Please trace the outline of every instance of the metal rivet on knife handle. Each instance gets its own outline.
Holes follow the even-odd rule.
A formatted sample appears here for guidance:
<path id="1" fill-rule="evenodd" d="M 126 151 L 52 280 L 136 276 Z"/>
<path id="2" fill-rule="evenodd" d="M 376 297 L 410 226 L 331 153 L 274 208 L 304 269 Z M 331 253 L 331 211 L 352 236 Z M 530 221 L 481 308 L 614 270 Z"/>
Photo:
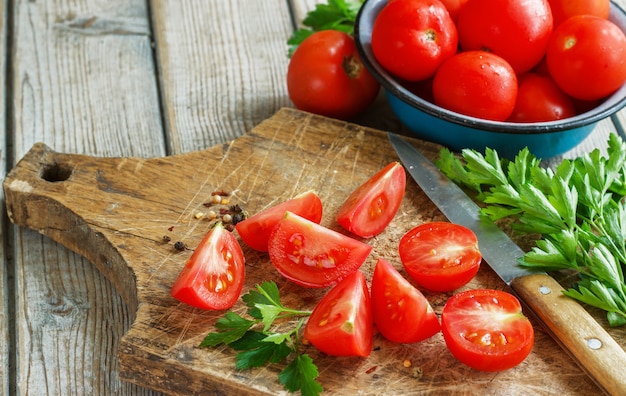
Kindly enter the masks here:
<path id="1" fill-rule="evenodd" d="M 586 310 L 576 301 L 562 294 L 563 289 L 559 283 L 547 274 L 538 274 L 520 277 L 513 280 L 510 285 L 523 301 L 531 308 L 547 329 L 606 393 L 612 395 L 623 395 L 626 391 L 626 376 L 623 372 L 624 357 L 625 351 Z M 547 289 L 552 291 L 549 293 L 543 293 Z"/>

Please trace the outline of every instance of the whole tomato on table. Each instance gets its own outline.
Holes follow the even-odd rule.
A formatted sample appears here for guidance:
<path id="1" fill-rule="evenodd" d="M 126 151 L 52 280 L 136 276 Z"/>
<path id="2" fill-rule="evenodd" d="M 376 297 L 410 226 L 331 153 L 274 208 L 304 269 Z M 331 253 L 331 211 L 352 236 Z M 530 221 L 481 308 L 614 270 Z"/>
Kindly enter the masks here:
<path id="1" fill-rule="evenodd" d="M 325 116 L 342 119 L 350 119 L 364 110 L 374 101 L 378 94 L 380 86 L 367 70 L 359 58 L 353 38 L 346 33 L 334 30 L 322 30 L 314 33 L 303 41 L 293 54 L 288 65 L 287 80 L 287 86 L 290 99 L 298 109 Z"/>
<path id="2" fill-rule="evenodd" d="M 432 76 L 441 63 L 457 52 L 458 38 L 457 31 L 454 23 L 443 3 L 438 0 L 395 0 L 388 3 L 380 12 L 375 21 L 372 32 L 372 50 L 376 58 L 384 68 L 393 74 L 407 81 L 417 81 L 424 80 Z"/>

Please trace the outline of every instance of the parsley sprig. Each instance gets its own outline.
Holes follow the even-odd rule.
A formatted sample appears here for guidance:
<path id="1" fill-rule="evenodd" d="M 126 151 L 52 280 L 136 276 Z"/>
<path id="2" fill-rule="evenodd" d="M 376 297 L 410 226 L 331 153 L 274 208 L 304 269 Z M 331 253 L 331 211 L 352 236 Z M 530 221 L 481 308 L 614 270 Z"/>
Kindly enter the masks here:
<path id="1" fill-rule="evenodd" d="M 279 363 L 285 360 L 291 355 L 295 355 L 291 361 L 279 374 L 279 380 L 291 393 L 300 390 L 303 396 L 317 396 L 323 391 L 322 387 L 316 380 L 319 374 L 318 369 L 308 354 L 300 353 L 300 330 L 311 312 L 291 309 L 286 307 L 281 303 L 279 291 L 275 282 L 264 282 L 241 297 L 248 307 L 249 319 L 231 311 L 227 312 L 223 317 L 218 319 L 215 325 L 218 332 L 209 333 L 200 344 L 200 347 L 214 347 L 220 345 L 228 345 L 237 351 L 235 367 L 242 370 L 260 366 L 270 363 Z M 271 331 L 272 326 L 276 320 L 298 318 L 294 327 L 285 332 L 279 332 Z"/>
<path id="2" fill-rule="evenodd" d="M 362 5 L 363 1 L 345 0 L 328 0 L 327 3 L 320 3 L 312 10 L 308 12 L 302 22 L 303 27 L 295 31 L 291 38 L 288 40 L 289 50 L 288 56 L 290 57 L 301 42 L 316 31 L 329 30 L 338 30 L 352 35 L 357 14 Z"/>
<path id="3" fill-rule="evenodd" d="M 565 159 L 554 169 L 542 167 L 541 162 L 525 148 L 512 160 L 501 159 L 495 150 L 486 149 L 484 154 L 469 149 L 463 150 L 460 159 L 447 149 L 442 149 L 436 164 L 451 180 L 476 192 L 476 199 L 485 203 L 481 213 L 495 221 L 506 218 L 512 220 L 513 229 L 524 234 L 541 236 L 537 243 L 520 261 L 520 265 L 536 270 L 549 271 L 574 270 L 578 275 L 578 281 L 563 294 L 605 311 L 610 327 L 626 325 L 626 285 L 624 277 L 626 261 L 626 144 L 615 133 L 608 138 L 607 157 L 602 156 L 598 149 L 572 160 Z"/>

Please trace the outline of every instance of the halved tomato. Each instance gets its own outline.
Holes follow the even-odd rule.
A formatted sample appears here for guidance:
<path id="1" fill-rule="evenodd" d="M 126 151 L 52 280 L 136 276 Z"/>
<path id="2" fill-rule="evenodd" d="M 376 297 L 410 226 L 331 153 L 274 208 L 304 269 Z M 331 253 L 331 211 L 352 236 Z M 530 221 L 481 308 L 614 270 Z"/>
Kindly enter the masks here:
<path id="1" fill-rule="evenodd" d="M 531 352 L 534 341 L 534 330 L 528 318 L 523 315 L 519 300 L 515 296 L 500 290 L 479 289 L 461 292 L 451 297 L 446 304 L 442 312 L 442 331 L 447 347 L 456 358 L 463 363 L 477 370 L 493 372 L 509 369 L 521 363 Z"/>
<path id="2" fill-rule="evenodd" d="M 371 289 L 372 309 L 375 324 L 380 333 L 388 340 L 400 343 L 412 343 L 424 340 L 439 332 L 441 327 L 437 317 L 429 302 L 422 293 L 407 280 L 386 260 L 379 258 L 376 264 L 372 280 Z"/>
<path id="3" fill-rule="evenodd" d="M 223 224 L 219 222 L 208 232 L 193 253 L 181 271 L 170 292 L 173 297 L 182 302 L 201 309 L 221 310 L 230 308 L 239 298 L 244 283 L 245 271 L 245 262 L 242 250 L 235 236 L 224 228 Z"/>
<path id="4" fill-rule="evenodd" d="M 401 239 L 399 245 L 400 258 L 407 272 L 418 285 L 430 290 L 440 292 L 455 290 L 466 284 L 476 275 L 482 259 L 475 234 L 469 229 L 460 225 L 446 222 L 431 222 L 419 225 L 406 233 Z"/>
<path id="5" fill-rule="evenodd" d="M 335 356 L 368 356 L 372 350 L 373 340 L 373 327 L 370 296 L 367 287 L 365 276 L 361 271 L 357 270 L 333 287 L 317 304 L 307 322 L 304 332 L 304 337 L 319 350 L 327 354 Z"/>
<path id="6" fill-rule="evenodd" d="M 302 286 L 309 287 L 325 287 L 333 285 L 358 269 L 363 263 L 371 251 L 372 247 L 362 242 L 306 219 L 288 211 L 272 231 L 268 242 L 270 259 L 278 271 L 288 279 Z"/>
<path id="7" fill-rule="evenodd" d="M 253 249 L 260 251 L 267 252 L 269 235 L 274 227 L 282 218 L 286 211 L 290 211 L 310 220 L 317 223 L 321 222 L 323 211 L 322 202 L 318 195 L 313 191 L 306 191 L 293 198 L 259 212 L 236 224 L 236 229 L 243 242 Z"/>
<path id="8" fill-rule="evenodd" d="M 392 162 L 374 175 L 354 191 L 346 200 L 336 215 L 336 221 L 345 229 L 363 238 L 368 238 L 381 233 L 391 221 L 400 207 L 405 190 L 406 178 L 403 166 L 397 162 Z"/>

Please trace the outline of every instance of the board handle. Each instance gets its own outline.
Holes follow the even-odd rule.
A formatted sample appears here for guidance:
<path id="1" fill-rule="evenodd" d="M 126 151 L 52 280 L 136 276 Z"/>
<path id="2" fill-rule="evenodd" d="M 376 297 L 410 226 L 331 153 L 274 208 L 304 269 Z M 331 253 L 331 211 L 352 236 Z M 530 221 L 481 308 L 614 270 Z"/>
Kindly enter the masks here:
<path id="1" fill-rule="evenodd" d="M 610 395 L 624 395 L 626 391 L 626 376 L 623 371 L 626 366 L 626 352 L 586 310 L 576 301 L 564 295 L 562 286 L 551 276 L 544 274 L 535 274 L 516 278 L 509 284 L 526 305 L 533 311 L 537 318 L 554 338 L 576 361 L 580 366 L 596 383 L 604 392 Z"/>

